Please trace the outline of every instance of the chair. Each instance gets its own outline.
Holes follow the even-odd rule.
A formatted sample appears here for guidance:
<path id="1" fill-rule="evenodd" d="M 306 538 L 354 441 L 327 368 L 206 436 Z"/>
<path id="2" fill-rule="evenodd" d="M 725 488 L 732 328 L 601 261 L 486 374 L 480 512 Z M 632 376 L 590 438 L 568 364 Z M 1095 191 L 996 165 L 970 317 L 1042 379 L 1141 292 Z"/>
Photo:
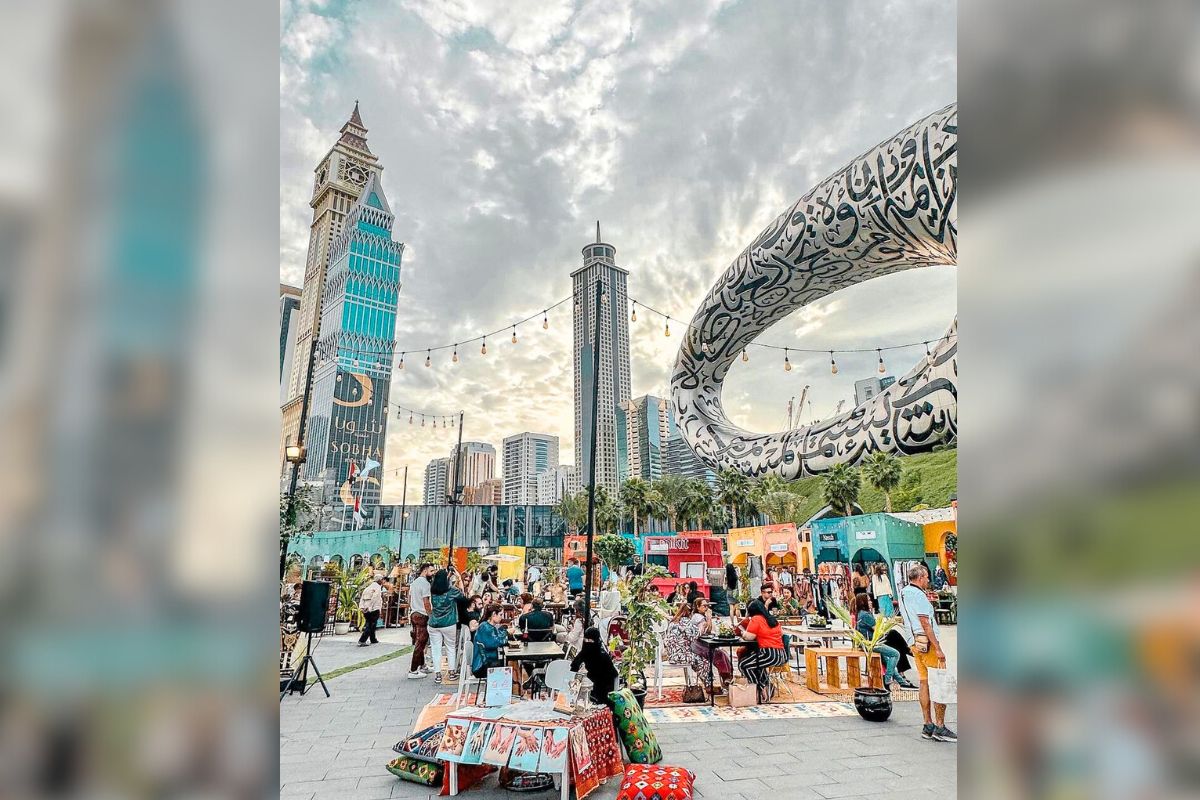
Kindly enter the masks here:
<path id="1" fill-rule="evenodd" d="M 552 699 L 557 699 L 557 695 L 566 690 L 575 673 L 571 671 L 570 664 L 571 662 L 565 659 L 560 659 L 548 663 L 544 671 L 543 684 L 545 688 L 553 691 Z"/>
<path id="2" fill-rule="evenodd" d="M 768 674 L 769 684 L 772 688 L 773 692 L 781 689 L 787 693 L 789 698 L 794 701 L 795 697 L 793 692 L 790 687 L 790 683 L 788 679 L 792 672 L 791 666 L 789 662 L 785 662 L 784 664 L 775 666 L 768 667 Z"/>
<path id="3" fill-rule="evenodd" d="M 484 680 L 475 678 L 472 674 L 470 667 L 473 656 L 474 645 L 470 635 L 466 635 L 462 654 L 463 660 L 460 664 L 458 689 L 455 698 L 455 706 L 462 705 L 465 685 L 470 681 L 475 681 L 475 703 L 481 702 L 480 693 Z"/>
<path id="4" fill-rule="evenodd" d="M 663 696 L 662 688 L 663 686 L 663 660 L 664 640 L 667 624 L 664 620 L 653 626 L 652 630 L 656 638 L 655 653 L 654 672 L 655 684 L 657 695 L 656 699 L 661 700 Z"/>

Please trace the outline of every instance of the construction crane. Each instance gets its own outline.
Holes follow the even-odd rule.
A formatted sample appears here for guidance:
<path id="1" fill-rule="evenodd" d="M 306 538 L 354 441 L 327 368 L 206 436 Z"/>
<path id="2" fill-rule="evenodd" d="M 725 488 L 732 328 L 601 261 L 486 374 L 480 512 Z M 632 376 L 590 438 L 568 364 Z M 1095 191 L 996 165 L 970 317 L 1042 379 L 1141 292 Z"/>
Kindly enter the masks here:
<path id="1" fill-rule="evenodd" d="M 811 385 L 805 385 L 799 400 L 799 404 L 796 404 L 796 399 L 794 395 L 788 402 L 787 417 L 787 429 L 789 430 L 800 423 L 800 420 L 809 391 Z M 811 402 L 809 402 L 809 409 L 811 415 Z"/>

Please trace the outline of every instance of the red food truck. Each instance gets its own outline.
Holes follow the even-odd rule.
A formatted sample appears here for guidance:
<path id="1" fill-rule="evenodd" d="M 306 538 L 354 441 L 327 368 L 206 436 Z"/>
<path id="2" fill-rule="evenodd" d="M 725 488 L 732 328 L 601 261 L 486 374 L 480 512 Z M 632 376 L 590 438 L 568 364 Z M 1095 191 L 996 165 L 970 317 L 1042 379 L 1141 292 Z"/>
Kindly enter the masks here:
<path id="1" fill-rule="evenodd" d="M 681 583 L 696 582 L 699 591 L 707 598 L 711 597 L 708 576 L 709 569 L 720 569 L 724 567 L 722 541 L 709 531 L 690 531 L 677 534 L 659 535 L 649 535 L 644 540 L 643 560 L 646 565 L 656 565 L 664 567 L 676 577 L 671 577 L 655 579 L 652 584 L 665 599 Z"/>

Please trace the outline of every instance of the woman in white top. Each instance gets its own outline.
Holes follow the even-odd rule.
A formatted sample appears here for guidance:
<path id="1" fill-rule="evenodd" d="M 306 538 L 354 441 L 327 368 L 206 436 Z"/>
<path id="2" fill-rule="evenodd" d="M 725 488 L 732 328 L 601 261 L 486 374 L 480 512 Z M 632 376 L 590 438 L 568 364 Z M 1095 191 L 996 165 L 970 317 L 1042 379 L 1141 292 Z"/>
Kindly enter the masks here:
<path id="1" fill-rule="evenodd" d="M 691 620 L 698 630 L 698 636 L 716 636 L 718 632 L 718 626 L 713 617 L 711 607 L 707 599 L 700 597 L 694 602 Z M 714 668 L 726 684 L 733 676 L 733 667 L 727 651 L 716 647 L 712 652 Z M 693 640 L 691 650 L 706 662 L 710 651 L 697 640 Z"/>
<path id="2" fill-rule="evenodd" d="M 895 615 L 895 609 L 893 599 L 893 590 L 887 572 L 887 566 L 883 564 L 876 564 L 872 570 L 871 583 L 872 591 L 878 603 L 880 613 L 885 617 L 891 617 Z"/>

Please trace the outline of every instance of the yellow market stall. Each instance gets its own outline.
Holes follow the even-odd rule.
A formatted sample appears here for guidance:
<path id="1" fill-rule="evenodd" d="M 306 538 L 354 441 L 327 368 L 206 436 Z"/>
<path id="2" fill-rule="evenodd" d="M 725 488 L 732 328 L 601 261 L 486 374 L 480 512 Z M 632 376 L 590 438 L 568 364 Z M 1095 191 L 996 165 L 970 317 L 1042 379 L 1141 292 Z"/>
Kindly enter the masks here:
<path id="1" fill-rule="evenodd" d="M 739 566 L 745 566 L 752 555 L 762 559 L 765 567 L 776 568 L 787 566 L 798 572 L 806 567 L 812 569 L 814 563 L 810 545 L 799 541 L 795 523 L 731 529 L 728 534 L 728 549 L 730 561 Z"/>
<path id="2" fill-rule="evenodd" d="M 525 569 L 526 547 L 522 546 L 499 546 L 498 553 L 503 556 L 512 556 L 512 559 L 497 560 L 498 568 L 498 578 L 500 582 L 510 579 L 519 583 L 523 578 Z"/>
<path id="3" fill-rule="evenodd" d="M 751 556 L 763 557 L 763 535 L 764 527 L 730 528 L 727 537 L 727 543 L 730 562 L 740 567 L 747 566 Z"/>

